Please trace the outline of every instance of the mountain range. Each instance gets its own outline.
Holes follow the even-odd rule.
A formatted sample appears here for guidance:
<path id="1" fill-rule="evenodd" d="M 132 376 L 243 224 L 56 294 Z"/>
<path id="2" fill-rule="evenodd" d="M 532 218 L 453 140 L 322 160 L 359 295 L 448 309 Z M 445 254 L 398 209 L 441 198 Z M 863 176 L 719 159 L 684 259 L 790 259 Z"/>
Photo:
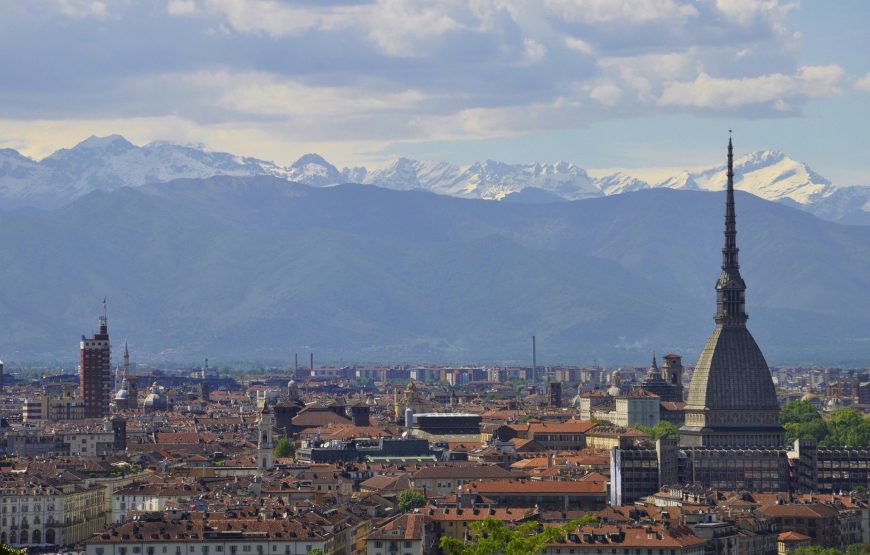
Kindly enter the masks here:
<path id="1" fill-rule="evenodd" d="M 253 158 L 208 151 L 201 147 L 157 142 L 138 147 L 119 135 L 92 137 L 69 149 L 62 149 L 39 161 L 32 160 L 11 149 L 0 150 L 0 209 L 13 209 L 21 207 L 54 208 L 62 206 L 93 191 L 107 191 L 182 178 L 205 178 L 217 175 L 240 176 L 266 175 L 317 187 L 356 183 L 397 190 L 422 190 L 462 198 L 542 203 L 587 199 L 657 188 L 716 191 L 724 188 L 726 178 L 724 165 L 693 172 L 686 171 L 658 183 L 649 183 L 625 173 L 594 177 L 581 167 L 569 162 L 510 164 L 488 160 L 468 165 L 458 165 L 440 161 L 421 161 L 399 158 L 379 168 L 351 167 L 339 169 L 317 154 L 307 154 L 289 166 Z M 774 149 L 749 154 L 735 159 L 735 183 L 737 188 L 768 200 L 788 204 L 832 221 L 855 224 L 870 224 L 870 187 L 837 187 L 804 164 Z"/>
<path id="2" fill-rule="evenodd" d="M 713 325 L 714 287 L 721 261 L 723 195 L 689 188 L 652 188 L 568 202 L 553 202 L 551 169 L 528 169 L 539 185 L 506 194 L 501 202 L 355 184 L 322 187 L 290 182 L 324 167 L 312 156 L 289 168 L 271 168 L 281 176 L 264 175 L 195 177 L 121 188 L 109 185 L 121 164 L 107 161 L 99 172 L 66 154 L 61 160 L 95 190 L 55 208 L 0 212 L 0 357 L 8 361 L 75 360 L 80 335 L 94 332 L 103 296 L 109 299 L 109 326 L 116 347 L 128 337 L 134 361 L 281 361 L 312 350 L 319 361 L 526 362 L 530 357 L 530 335 L 538 336 L 539 363 L 644 362 L 656 351 L 677 351 L 693 364 Z M 739 192 L 737 202 L 741 270 L 746 281 L 750 328 L 772 364 L 811 363 L 866 365 L 870 333 L 870 226 L 840 225 L 792 207 Z M 262 165 L 250 159 L 202 158 L 194 148 L 174 169 L 193 173 L 221 160 L 235 169 Z M 130 147 L 119 142 L 114 160 L 135 156 L 150 157 L 165 147 Z M 446 167 L 413 165 L 413 175 L 450 180 Z M 716 172 L 682 181 L 702 185 L 716 179 Z M 157 169 L 126 172 L 147 181 Z M 323 184 L 336 176 L 318 172 Z"/>

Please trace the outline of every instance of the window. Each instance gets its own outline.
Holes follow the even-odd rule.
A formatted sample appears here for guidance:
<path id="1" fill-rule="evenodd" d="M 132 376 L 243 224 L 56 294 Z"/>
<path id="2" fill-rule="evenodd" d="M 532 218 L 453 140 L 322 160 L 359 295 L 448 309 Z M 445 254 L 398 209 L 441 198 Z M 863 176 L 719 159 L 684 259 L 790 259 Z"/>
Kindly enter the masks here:
<path id="1" fill-rule="evenodd" d="M 96 555 L 103 555 L 104 551 L 104 548 L 100 547 L 97 547 L 96 550 Z"/>
<path id="2" fill-rule="evenodd" d="M 375 543 L 375 547 L 377 548 L 381 548 L 383 545 L 382 541 L 376 541 Z"/>
<path id="3" fill-rule="evenodd" d="M 217 547 L 216 545 L 215 551 L 220 552 L 224 551 L 223 550 L 223 546 L 222 545 L 218 545 Z"/>

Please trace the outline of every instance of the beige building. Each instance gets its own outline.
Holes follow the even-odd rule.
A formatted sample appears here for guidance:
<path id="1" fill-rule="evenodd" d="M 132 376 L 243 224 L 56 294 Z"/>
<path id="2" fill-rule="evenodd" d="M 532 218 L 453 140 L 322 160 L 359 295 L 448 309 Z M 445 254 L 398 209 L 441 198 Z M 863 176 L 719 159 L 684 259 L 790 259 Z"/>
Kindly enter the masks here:
<path id="1" fill-rule="evenodd" d="M 32 476 L 5 477 L 0 488 L 0 542 L 18 546 L 73 545 L 89 537 L 103 528 L 106 522 L 105 501 L 105 487 L 86 481 L 56 485 L 45 479 Z"/>
<path id="2" fill-rule="evenodd" d="M 52 393 L 47 391 L 35 398 L 27 399 L 23 402 L 22 411 L 22 422 L 28 423 L 46 420 L 51 421 L 74 420 L 80 420 L 84 418 L 84 402 L 80 395 L 77 387 L 73 384 L 63 384 L 60 392 Z"/>
<path id="3" fill-rule="evenodd" d="M 425 547 L 424 515 L 411 513 L 401 515 L 377 527 L 371 531 L 367 540 L 367 555 L 423 555 Z"/>
<path id="4" fill-rule="evenodd" d="M 331 547 L 325 535 L 291 519 L 259 519 L 227 512 L 218 518 L 207 518 L 202 514 L 165 514 L 153 519 L 128 522 L 104 531 L 85 542 L 85 554 L 90 555 L 306 555 L 317 548 L 327 555 L 331 554 Z"/>

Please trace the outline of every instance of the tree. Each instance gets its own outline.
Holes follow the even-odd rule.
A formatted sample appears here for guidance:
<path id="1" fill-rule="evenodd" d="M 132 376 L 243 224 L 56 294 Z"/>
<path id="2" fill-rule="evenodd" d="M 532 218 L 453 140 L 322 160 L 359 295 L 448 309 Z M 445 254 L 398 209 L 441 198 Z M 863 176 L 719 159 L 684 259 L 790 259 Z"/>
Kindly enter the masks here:
<path id="1" fill-rule="evenodd" d="M 830 445 L 842 445 L 850 447 L 857 447 L 870 445 L 870 423 L 857 409 L 846 408 L 834 411 L 829 418 L 828 423 L 829 434 L 826 443 Z"/>
<path id="2" fill-rule="evenodd" d="M 285 438 L 281 438 L 277 443 L 274 449 L 274 453 L 275 457 L 280 458 L 288 458 L 293 456 L 295 452 L 295 446 L 289 439 Z"/>
<path id="3" fill-rule="evenodd" d="M 398 507 L 400 511 L 405 512 L 421 507 L 425 506 L 428 502 L 425 496 L 420 491 L 409 489 L 401 492 L 398 497 Z"/>
<path id="4" fill-rule="evenodd" d="M 783 404 L 780 410 L 780 423 L 784 425 L 790 423 L 804 423 L 822 420 L 822 416 L 813 404 L 808 401 L 799 400 L 787 402 Z"/>
<path id="5" fill-rule="evenodd" d="M 581 517 L 577 521 L 578 526 L 584 526 L 598 524 L 599 518 L 596 513 L 587 512 Z"/>
<path id="6" fill-rule="evenodd" d="M 15 548 L 10 545 L 6 544 L 0 544 L 0 555 L 26 555 L 26 548 Z"/>
<path id="7" fill-rule="evenodd" d="M 668 421 L 664 420 L 660 420 L 655 426 L 637 426 L 638 429 L 650 435 L 653 440 L 673 438 L 678 438 L 680 434 L 679 427 Z"/>
<path id="8" fill-rule="evenodd" d="M 848 548 L 844 551 L 834 548 L 826 548 L 815 545 L 800 548 L 794 551 L 794 555 L 866 555 L 870 554 L 870 544 L 854 544 L 847 547 Z"/>
<path id="9" fill-rule="evenodd" d="M 441 550 L 447 555 L 539 555 L 548 545 L 564 538 L 569 531 L 576 528 L 577 523 L 573 522 L 560 526 L 543 526 L 537 522 L 527 522 L 520 524 L 513 528 L 501 521 L 492 519 L 474 522 L 469 525 L 473 537 L 466 541 L 447 536 L 442 536 L 439 543 Z"/>

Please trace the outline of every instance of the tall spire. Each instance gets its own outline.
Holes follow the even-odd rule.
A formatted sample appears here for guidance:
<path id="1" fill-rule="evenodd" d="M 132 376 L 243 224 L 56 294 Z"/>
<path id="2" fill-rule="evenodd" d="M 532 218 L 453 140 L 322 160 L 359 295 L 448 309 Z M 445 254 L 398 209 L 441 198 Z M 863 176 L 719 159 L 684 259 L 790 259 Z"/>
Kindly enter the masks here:
<path id="1" fill-rule="evenodd" d="M 725 215 L 725 242 L 722 252 L 723 257 L 722 271 L 716 285 L 717 295 L 717 309 L 715 320 L 717 324 L 736 325 L 744 325 L 748 317 L 745 312 L 745 284 L 739 272 L 738 254 L 739 250 L 736 243 L 736 219 L 734 193 L 733 148 L 729 129 L 726 208 Z"/>
<path id="2" fill-rule="evenodd" d="M 124 379 L 129 378 L 130 358 L 127 341 L 125 338 L 125 348 L 123 360 L 124 360 Z"/>

